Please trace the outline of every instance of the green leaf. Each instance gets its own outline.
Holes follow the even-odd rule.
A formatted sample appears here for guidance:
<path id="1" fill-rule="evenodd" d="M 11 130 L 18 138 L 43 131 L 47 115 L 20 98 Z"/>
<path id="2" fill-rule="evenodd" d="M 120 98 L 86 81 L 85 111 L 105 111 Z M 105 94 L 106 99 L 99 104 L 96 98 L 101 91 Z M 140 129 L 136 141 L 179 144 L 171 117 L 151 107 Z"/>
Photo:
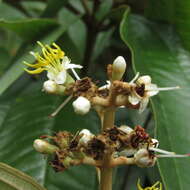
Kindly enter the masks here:
<path id="1" fill-rule="evenodd" d="M 25 189 L 30 190 L 45 190 L 45 188 L 44 188 L 37 183 L 34 179 L 20 171 L 14 168 L 13 168 L 6 164 L 2 163 L 0 163 L 0 185 L 1 189 L 6 190 L 21 190 Z"/>
<path id="2" fill-rule="evenodd" d="M 8 66 L 11 58 L 9 53 L 5 48 L 1 47 L 0 48 L 0 53 L 1 51 L 0 58 L 0 77 L 2 75 L 5 70 Z"/>
<path id="3" fill-rule="evenodd" d="M 104 17 L 105 19 L 105 17 L 110 11 L 112 7 L 113 1 L 111 0 L 103 0 L 105 1 L 101 1 L 103 2 L 101 3 L 99 8 L 95 14 L 95 19 L 96 17 L 97 21 L 101 21 Z"/>
<path id="4" fill-rule="evenodd" d="M 29 41 L 35 39 L 36 37 L 39 38 L 46 32 L 48 31 L 48 32 L 55 28 L 58 24 L 55 20 L 47 19 L 23 19 L 25 20 L 14 21 L 0 20 L 0 27 L 8 29 L 14 32 L 22 38 L 27 41 Z"/>
<path id="5" fill-rule="evenodd" d="M 0 18 L 3 19 L 9 20 L 12 21 L 25 19 L 26 17 L 23 13 L 14 8 L 10 6 L 5 3 L 0 2 Z"/>
<path id="6" fill-rule="evenodd" d="M 189 21 L 190 14 L 190 10 L 189 12 L 190 6 L 190 1 L 184 0 L 177 1 L 175 0 L 149 0 L 147 4 L 146 14 L 151 18 L 159 20 L 169 21 L 169 22 L 174 24 L 182 40 L 184 46 L 189 50 L 190 50 L 190 32 L 189 34 L 190 26 L 190 19 Z"/>
<path id="7" fill-rule="evenodd" d="M 35 178 L 38 182 L 44 186 L 49 190 L 59 190 L 63 189 L 74 190 L 88 190 L 90 186 L 92 190 L 97 187 L 96 180 L 96 172 L 94 168 L 85 165 L 81 166 L 72 167 L 63 172 L 57 173 L 49 166 L 49 162 L 46 157 L 35 151 L 32 146 L 34 140 L 40 136 L 46 134 L 50 134 L 63 130 L 67 130 L 74 133 L 84 128 L 90 129 L 92 132 L 96 132 L 97 128 L 97 123 L 99 122 L 94 114 L 90 113 L 86 116 L 82 117 L 75 114 L 70 102 L 55 118 L 49 118 L 48 115 L 54 111 L 59 104 L 63 101 L 53 96 L 41 93 L 42 82 L 35 84 L 37 82 L 24 83 L 27 78 L 23 78 L 17 85 L 17 89 L 22 89 L 15 97 L 11 96 L 14 92 L 10 92 L 10 95 L 5 94 L 1 99 L 0 104 L 0 136 L 1 140 L 0 147 L 0 161 L 6 162 L 6 163 L 19 169 Z"/>
<path id="8" fill-rule="evenodd" d="M 156 124 L 156 135 L 160 142 L 160 148 L 176 152 L 180 154 L 188 153 L 190 141 L 188 134 L 190 133 L 189 122 L 190 124 L 189 110 L 190 104 L 189 97 L 190 91 L 189 87 L 190 79 L 190 68 L 189 61 L 190 57 L 189 53 L 182 48 L 180 41 L 176 33 L 172 27 L 164 24 L 153 23 L 142 17 L 134 15 L 129 15 L 127 10 L 124 16 L 120 28 L 121 36 L 125 43 L 129 46 L 132 53 L 132 59 L 135 70 L 142 74 L 150 75 L 153 79 L 153 83 L 155 83 L 162 87 L 173 86 L 179 85 L 182 89 L 174 91 L 162 92 L 152 99 L 153 112 Z M 159 159 L 159 167 L 164 184 L 166 189 L 172 189 L 181 190 L 188 189 L 190 185 L 188 174 L 190 169 L 189 158 L 169 159 L 163 159 Z"/>
<path id="9" fill-rule="evenodd" d="M 46 17 L 50 18 L 48 17 L 52 17 L 56 15 L 57 15 L 57 14 L 62 7 L 69 1 L 67 0 L 61 0 L 63 1 L 57 0 L 48 0 L 46 8 L 42 14 L 42 17 Z"/>

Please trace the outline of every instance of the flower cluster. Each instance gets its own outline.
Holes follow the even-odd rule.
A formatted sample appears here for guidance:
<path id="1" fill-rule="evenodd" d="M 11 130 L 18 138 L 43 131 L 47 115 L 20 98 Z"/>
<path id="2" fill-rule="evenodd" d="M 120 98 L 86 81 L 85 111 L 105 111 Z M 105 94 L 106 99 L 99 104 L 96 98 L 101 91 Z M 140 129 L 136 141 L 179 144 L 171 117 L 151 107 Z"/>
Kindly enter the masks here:
<path id="1" fill-rule="evenodd" d="M 60 47 L 53 42 L 52 46 L 46 45 L 41 44 L 43 43 L 38 42 L 42 49 L 42 56 L 38 53 L 30 52 L 36 59 L 38 63 L 32 64 L 24 62 L 26 66 L 33 68 L 33 70 L 25 69 L 28 73 L 33 74 L 38 74 L 44 71 L 47 71 L 47 77 L 49 80 L 45 81 L 43 87 L 44 91 L 51 94 L 70 95 L 63 103 L 51 116 L 55 116 L 62 107 L 73 97 L 77 98 L 73 103 L 73 107 L 75 112 L 82 115 L 87 114 L 93 105 L 96 110 L 97 106 L 102 106 L 102 102 L 109 98 L 109 92 L 111 87 L 117 89 L 116 92 L 117 99 L 119 103 L 119 106 L 132 108 L 139 109 L 139 112 L 143 112 L 147 105 L 151 96 L 157 95 L 159 91 L 168 90 L 172 90 L 180 87 L 159 88 L 151 82 L 151 77 L 147 75 L 139 77 L 139 72 L 129 83 L 121 81 L 124 74 L 126 70 L 126 64 L 125 60 L 122 56 L 118 56 L 114 61 L 112 65 L 108 65 L 108 75 L 109 81 L 107 81 L 108 84 L 101 87 L 97 87 L 96 84 L 91 81 L 91 79 L 86 78 L 82 79 L 78 76 L 74 69 L 76 68 L 80 69 L 83 67 L 80 65 L 72 64 L 71 61 L 60 48 Z M 68 72 L 70 68 L 75 77 L 76 81 L 74 80 Z M 100 102 L 94 101 L 101 97 Z M 105 95 L 107 90 L 107 97 Z"/>
<path id="2" fill-rule="evenodd" d="M 190 154 L 180 155 L 158 148 L 159 144 L 158 140 L 150 137 L 148 133 L 139 125 L 132 129 L 131 127 L 123 125 L 117 128 L 114 123 L 114 114 L 109 112 L 114 112 L 117 108 L 121 107 L 139 110 L 140 114 L 144 111 L 148 104 L 151 97 L 156 95 L 161 91 L 178 89 L 178 86 L 161 88 L 152 82 L 151 76 L 146 75 L 140 76 L 139 72 L 130 82 L 122 81 L 127 67 L 126 61 L 122 56 L 118 56 L 113 62 L 113 64 L 108 64 L 107 71 L 108 80 L 106 85 L 99 86 L 88 77 L 80 78 L 74 69 L 81 69 L 83 66 L 71 63 L 71 61 L 65 54 L 57 44 L 53 43 L 51 47 L 38 42 L 42 50 L 42 54 L 30 52 L 35 57 L 37 62 L 34 64 L 23 62 L 27 66 L 33 68 L 33 70 L 25 68 L 25 71 L 31 74 L 38 74 L 46 70 L 48 80 L 43 83 L 43 90 L 49 94 L 62 95 L 68 96 L 60 106 L 50 116 L 55 116 L 71 99 L 75 99 L 72 104 L 75 114 L 85 115 L 93 108 L 98 114 L 104 126 L 100 134 L 94 135 L 89 130 L 84 129 L 74 135 L 66 131 L 59 132 L 52 136 L 44 136 L 34 141 L 34 148 L 39 152 L 45 154 L 51 154 L 53 158 L 51 162 L 52 167 L 57 171 L 62 171 L 74 165 L 85 164 L 89 164 L 101 168 L 106 166 L 111 168 L 123 164 L 133 164 L 142 167 L 150 167 L 154 166 L 158 158 L 165 157 L 189 157 Z M 139 181 L 137 185 L 138 190 L 162 190 L 162 184 L 158 182 L 151 187 L 142 188 Z M 110 123 L 108 116 L 112 117 Z"/>

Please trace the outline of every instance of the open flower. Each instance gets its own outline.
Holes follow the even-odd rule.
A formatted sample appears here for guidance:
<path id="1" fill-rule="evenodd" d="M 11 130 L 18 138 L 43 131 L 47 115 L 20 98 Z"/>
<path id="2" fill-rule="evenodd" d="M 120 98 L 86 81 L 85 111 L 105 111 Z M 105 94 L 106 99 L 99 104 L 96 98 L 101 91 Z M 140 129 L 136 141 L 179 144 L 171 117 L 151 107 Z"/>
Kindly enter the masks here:
<path id="1" fill-rule="evenodd" d="M 128 99 L 129 101 L 132 105 L 136 105 L 140 103 L 139 113 L 143 112 L 148 104 L 149 100 L 149 98 L 159 93 L 159 91 L 164 91 L 178 89 L 180 88 L 178 86 L 174 87 L 158 88 L 159 87 L 155 84 L 151 83 L 151 77 L 147 75 L 143 76 L 142 76 L 138 78 L 139 74 L 138 72 L 137 74 L 134 78 L 129 84 L 131 84 L 132 88 L 132 90 L 131 94 Z"/>
<path id="2" fill-rule="evenodd" d="M 40 42 L 38 42 L 42 49 L 42 56 L 39 55 L 39 53 L 31 52 L 32 55 L 36 58 L 37 62 L 38 63 L 32 64 L 25 62 L 23 63 L 26 65 L 32 68 L 34 68 L 34 70 L 30 70 L 26 69 L 24 70 L 31 74 L 38 74 L 44 71 L 47 71 L 47 76 L 50 80 L 54 81 L 58 84 L 63 84 L 66 82 L 67 76 L 67 70 L 70 68 L 77 79 L 78 80 L 79 78 L 75 71 L 74 72 L 74 68 L 78 68 L 80 69 L 83 67 L 80 65 L 72 64 L 70 63 L 71 61 L 60 48 L 59 46 L 54 43 L 53 43 L 51 48 L 49 45 L 44 45 Z"/>
<path id="3" fill-rule="evenodd" d="M 150 187 L 142 188 L 140 184 L 140 180 L 138 180 L 137 186 L 138 190 L 162 190 L 162 183 L 158 181 L 152 186 Z"/>

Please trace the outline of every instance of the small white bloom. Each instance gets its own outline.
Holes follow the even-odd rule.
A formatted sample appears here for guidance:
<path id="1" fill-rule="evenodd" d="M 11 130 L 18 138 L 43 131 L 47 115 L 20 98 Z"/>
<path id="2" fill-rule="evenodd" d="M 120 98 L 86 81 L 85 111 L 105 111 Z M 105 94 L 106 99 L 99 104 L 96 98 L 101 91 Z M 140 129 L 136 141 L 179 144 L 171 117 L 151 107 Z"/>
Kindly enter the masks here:
<path id="1" fill-rule="evenodd" d="M 67 70 L 70 69 L 73 71 L 74 68 L 78 68 L 80 69 L 83 67 L 80 65 L 73 64 L 69 63 L 71 62 L 69 58 L 66 56 L 64 56 L 60 65 L 57 65 L 57 67 L 52 68 L 48 70 L 47 75 L 47 77 L 51 80 L 55 81 L 58 84 L 64 84 L 66 82 L 67 74 Z"/>
<path id="2" fill-rule="evenodd" d="M 158 91 L 163 91 L 179 89 L 178 85 L 177 87 L 159 88 L 158 87 L 156 84 L 152 84 L 151 81 L 151 77 L 147 75 L 143 76 L 142 76 L 138 78 L 139 74 L 138 72 L 137 75 L 132 80 L 129 84 L 132 86 L 133 90 L 131 94 L 128 98 L 129 102 L 133 105 L 136 105 L 140 103 L 140 105 L 139 112 L 142 113 L 145 109 L 147 106 L 149 102 L 149 98 L 153 96 L 158 94 L 160 92 Z"/>
<path id="3" fill-rule="evenodd" d="M 82 115 L 84 115 L 89 112 L 89 111 L 91 107 L 90 101 L 86 98 L 81 96 L 77 98 L 73 103 L 73 105 L 72 103 L 75 113 Z"/>
<path id="4" fill-rule="evenodd" d="M 113 64 L 112 79 L 115 80 L 121 80 L 121 79 L 123 76 L 125 72 L 126 68 L 126 62 L 124 58 L 125 57 L 119 56 L 114 60 Z"/>
<path id="5" fill-rule="evenodd" d="M 89 141 L 95 136 L 87 129 L 82 129 L 84 130 L 80 131 L 79 135 L 83 134 L 81 135 L 84 135 L 80 138 L 79 143 L 79 144 L 84 145 L 86 145 L 88 142 Z"/>

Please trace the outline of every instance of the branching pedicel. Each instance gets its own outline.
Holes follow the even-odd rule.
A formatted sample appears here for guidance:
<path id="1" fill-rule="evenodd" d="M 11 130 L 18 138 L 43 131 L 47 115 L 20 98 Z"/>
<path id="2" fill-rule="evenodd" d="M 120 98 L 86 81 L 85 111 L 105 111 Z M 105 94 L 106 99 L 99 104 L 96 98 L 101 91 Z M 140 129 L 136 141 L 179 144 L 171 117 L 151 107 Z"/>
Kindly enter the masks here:
<path id="1" fill-rule="evenodd" d="M 85 164 L 92 165 L 100 169 L 100 190 L 112 190 L 112 168 L 119 165 L 127 165 L 134 164 L 140 167 L 150 167 L 155 165 L 157 158 L 166 157 L 186 157 L 190 155 L 178 155 L 173 152 L 169 152 L 158 148 L 159 143 L 158 140 L 151 138 L 141 126 L 135 126 L 134 129 L 124 125 L 119 127 L 115 126 L 115 112 L 118 107 L 126 107 L 132 109 L 137 109 L 142 113 L 147 106 L 150 97 L 156 95 L 160 91 L 177 89 L 180 87 L 158 88 L 157 85 L 152 83 L 150 76 L 143 76 L 139 77 L 139 73 L 129 82 L 121 81 L 126 68 L 126 63 L 123 57 L 119 56 L 114 60 L 113 64 L 108 65 L 107 70 L 107 75 L 109 80 L 106 85 L 99 87 L 88 77 L 80 79 L 74 69 L 83 67 L 79 65 L 72 64 L 70 60 L 60 48 L 54 43 L 50 46 L 42 44 L 38 42 L 42 49 L 42 57 L 37 53 L 32 53 L 37 60 L 37 64 L 24 63 L 28 66 L 34 68 L 34 70 L 24 69 L 31 74 L 37 74 L 47 70 L 47 76 L 49 80 L 44 82 L 43 90 L 48 93 L 58 95 L 68 96 L 66 99 L 51 116 L 55 116 L 64 106 L 68 102 L 74 98 L 73 105 L 74 111 L 78 114 L 84 115 L 88 113 L 90 109 L 95 109 L 100 117 L 102 125 L 102 131 L 97 135 L 92 134 L 89 130 L 85 129 L 75 134 L 65 131 L 59 132 L 52 136 L 44 135 L 34 141 L 34 148 L 39 152 L 45 154 L 50 154 L 52 159 L 51 166 L 57 171 L 63 171 L 69 167 L 81 164 Z M 161 185 L 157 188 L 158 182 L 149 189 L 163 189 Z M 69 69 L 73 72 L 75 79 L 69 73 Z M 138 189 L 141 190 L 143 189 L 138 182 Z"/>

